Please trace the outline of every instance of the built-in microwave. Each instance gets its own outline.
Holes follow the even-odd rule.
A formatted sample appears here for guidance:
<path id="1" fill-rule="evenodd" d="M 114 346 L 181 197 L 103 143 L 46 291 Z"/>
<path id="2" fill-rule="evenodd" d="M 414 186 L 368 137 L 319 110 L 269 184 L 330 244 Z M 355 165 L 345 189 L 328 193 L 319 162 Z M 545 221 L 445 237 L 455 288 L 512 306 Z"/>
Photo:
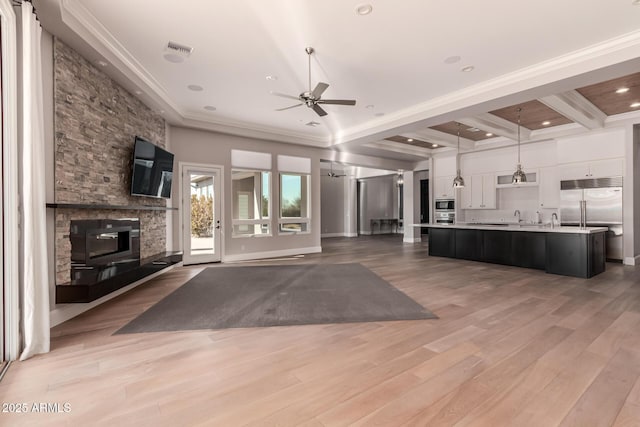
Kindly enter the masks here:
<path id="1" fill-rule="evenodd" d="M 438 211 L 443 212 L 451 212 L 455 211 L 455 203 L 453 199 L 436 199 L 435 202 L 435 211 L 438 212 Z"/>

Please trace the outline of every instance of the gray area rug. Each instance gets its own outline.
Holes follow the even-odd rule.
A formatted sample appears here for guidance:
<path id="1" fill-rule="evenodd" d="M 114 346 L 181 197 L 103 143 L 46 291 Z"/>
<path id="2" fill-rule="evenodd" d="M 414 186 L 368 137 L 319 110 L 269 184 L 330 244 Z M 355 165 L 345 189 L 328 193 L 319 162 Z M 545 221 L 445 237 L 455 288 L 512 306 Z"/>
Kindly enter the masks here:
<path id="1" fill-rule="evenodd" d="M 208 268 L 153 306 L 119 330 L 115 334 L 148 332 L 316 324 L 429 319 L 438 318 L 428 310 L 360 264 L 341 264 L 222 267 Z"/>

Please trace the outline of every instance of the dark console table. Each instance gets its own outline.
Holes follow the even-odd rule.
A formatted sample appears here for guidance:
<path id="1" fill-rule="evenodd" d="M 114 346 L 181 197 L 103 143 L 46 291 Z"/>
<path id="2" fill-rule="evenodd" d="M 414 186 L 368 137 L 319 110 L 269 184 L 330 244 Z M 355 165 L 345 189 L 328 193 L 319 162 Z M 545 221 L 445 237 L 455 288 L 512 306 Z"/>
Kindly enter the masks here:
<path id="1" fill-rule="evenodd" d="M 181 262 L 182 258 L 182 252 L 169 252 L 158 254 L 149 258 L 127 262 L 115 263 L 107 267 L 93 268 L 89 267 L 83 272 L 76 272 L 74 279 L 70 282 L 56 286 L 56 303 L 88 303 L 135 282 Z"/>

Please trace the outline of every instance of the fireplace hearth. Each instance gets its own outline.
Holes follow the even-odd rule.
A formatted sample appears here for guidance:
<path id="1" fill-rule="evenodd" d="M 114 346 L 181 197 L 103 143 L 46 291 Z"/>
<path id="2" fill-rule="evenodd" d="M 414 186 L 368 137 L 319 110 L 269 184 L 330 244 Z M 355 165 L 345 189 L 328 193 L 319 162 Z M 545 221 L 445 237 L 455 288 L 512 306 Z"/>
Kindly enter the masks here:
<path id="1" fill-rule="evenodd" d="M 123 219 L 94 219 L 70 220 L 69 238 L 71 245 L 71 261 L 70 282 L 56 285 L 56 303 L 86 303 L 94 300 L 179 262 L 183 259 L 180 253 L 160 253 L 145 259 L 140 258 L 140 222 L 138 218 L 127 218 Z"/>

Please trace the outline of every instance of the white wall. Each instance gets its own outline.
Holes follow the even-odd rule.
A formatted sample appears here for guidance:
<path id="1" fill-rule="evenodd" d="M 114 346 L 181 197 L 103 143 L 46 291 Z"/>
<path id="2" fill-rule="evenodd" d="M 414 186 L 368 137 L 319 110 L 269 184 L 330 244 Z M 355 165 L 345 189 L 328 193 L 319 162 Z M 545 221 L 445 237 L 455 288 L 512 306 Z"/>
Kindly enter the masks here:
<path id="1" fill-rule="evenodd" d="M 348 176 L 336 177 L 331 177 L 326 174 L 328 170 L 322 169 L 320 174 L 321 208 L 321 235 L 324 237 L 345 236 L 345 216 L 348 205 L 345 203 L 348 183 L 350 179 Z"/>
<path id="2" fill-rule="evenodd" d="M 223 183 L 224 187 L 223 214 L 223 261 L 230 257 L 266 257 L 284 253 L 308 253 L 320 251 L 321 217 L 320 182 L 320 150 L 312 148 L 235 136 L 226 135 L 213 132 L 171 126 L 169 134 L 172 151 L 175 155 L 176 164 L 183 162 L 223 166 L 224 170 Z M 272 153 L 272 204 L 272 212 L 276 212 L 279 205 L 279 194 L 276 190 L 278 181 L 277 156 L 279 154 L 311 158 L 311 219 L 310 234 L 279 235 L 277 231 L 277 219 L 274 213 L 271 225 L 272 237 L 245 237 L 233 238 L 231 233 L 232 199 L 230 188 L 231 180 L 231 149 L 236 149 L 268 153 Z M 182 210 L 178 191 L 172 193 L 172 205 L 181 209 L 173 217 L 173 250 L 182 250 L 182 238 L 179 228 L 179 221 Z"/>

